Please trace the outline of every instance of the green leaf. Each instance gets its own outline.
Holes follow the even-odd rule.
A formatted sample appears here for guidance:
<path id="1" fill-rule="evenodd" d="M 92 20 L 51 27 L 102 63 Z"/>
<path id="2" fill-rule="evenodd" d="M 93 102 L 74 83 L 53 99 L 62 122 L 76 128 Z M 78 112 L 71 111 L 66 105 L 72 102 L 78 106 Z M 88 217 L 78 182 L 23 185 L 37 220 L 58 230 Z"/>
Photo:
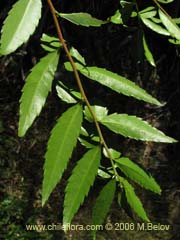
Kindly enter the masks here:
<path id="1" fill-rule="evenodd" d="M 147 60 L 151 65 L 155 67 L 156 65 L 152 54 L 148 46 L 144 35 L 143 36 L 143 44 L 145 56 Z"/>
<path id="2" fill-rule="evenodd" d="M 131 6 L 135 5 L 135 2 L 127 0 L 120 0 L 120 4 L 122 8 L 126 7 L 127 6 Z"/>
<path id="3" fill-rule="evenodd" d="M 174 18 L 172 19 L 176 24 L 180 24 L 180 18 Z"/>
<path id="4" fill-rule="evenodd" d="M 150 18 L 154 17 L 157 13 L 157 11 L 155 7 L 149 7 L 145 9 L 144 9 L 141 11 L 139 13 L 141 17 L 141 18 L 145 19 L 146 18 Z"/>
<path id="5" fill-rule="evenodd" d="M 87 27 L 98 27 L 102 25 L 103 24 L 107 23 L 108 22 L 97 19 L 93 17 L 90 14 L 86 13 L 81 12 L 77 13 L 57 13 L 59 16 L 73 23 L 74 24 Z"/>
<path id="6" fill-rule="evenodd" d="M 180 45 L 180 40 L 174 39 L 169 39 L 169 42 L 176 45 Z"/>
<path id="7" fill-rule="evenodd" d="M 56 90 L 59 98 L 63 101 L 69 103 L 76 103 L 77 101 L 76 99 L 80 100 L 82 99 L 81 96 L 80 92 L 76 91 L 73 89 L 69 88 L 69 86 L 66 86 L 63 82 L 59 81 L 57 87 L 56 85 Z"/>
<path id="8" fill-rule="evenodd" d="M 155 10 L 156 8 L 154 6 L 150 6 L 144 9 L 139 12 L 140 14 L 150 12 Z"/>
<path id="9" fill-rule="evenodd" d="M 126 137 L 132 138 L 138 140 L 148 141 L 157 142 L 162 142 L 171 143 L 176 142 L 176 140 L 167 136 L 163 133 L 157 129 L 153 127 L 146 122 L 141 119 L 142 118 L 138 118 L 135 116 L 130 116 L 126 114 L 120 114 L 114 113 L 103 118 L 100 122 L 111 130 L 116 133 L 118 133 Z"/>
<path id="10" fill-rule="evenodd" d="M 54 53 L 50 53 L 41 59 L 40 62 L 33 67 L 30 74 L 28 76 L 25 84 L 22 91 L 23 92 L 20 101 L 20 116 L 18 134 L 20 137 L 24 136 L 29 127 L 30 127 L 35 119 L 40 113 L 45 103 L 48 94 L 51 89 L 52 82 L 56 71 L 59 58 L 59 54 L 56 52 L 52 52 Z"/>
<path id="11" fill-rule="evenodd" d="M 167 4 L 173 2 L 175 0 L 158 0 L 158 2 L 165 4 Z"/>
<path id="12" fill-rule="evenodd" d="M 12 9 L 10 11 L 8 16 L 5 20 L 4 25 L 2 29 L 1 48 L 0 52 L 2 55 L 6 55 L 11 53 L 13 52 L 24 43 L 26 42 L 33 33 L 38 24 L 39 20 L 41 16 L 41 12 L 42 4 L 41 0 L 19 0 L 14 4 Z"/>
<path id="13" fill-rule="evenodd" d="M 133 18 L 138 16 L 137 12 L 136 11 L 132 11 L 131 16 Z"/>
<path id="14" fill-rule="evenodd" d="M 139 217 L 146 221 L 150 221 L 149 220 L 146 213 L 140 200 L 136 194 L 133 187 L 128 181 L 123 178 L 121 178 L 121 183 L 122 183 L 125 190 L 126 197 L 127 201 L 131 207 L 137 214 Z"/>
<path id="15" fill-rule="evenodd" d="M 70 224 L 72 219 L 79 208 L 79 207 L 83 202 L 86 195 L 87 197 L 90 188 L 93 184 L 95 177 L 97 174 L 101 158 L 101 148 L 98 146 L 88 151 L 78 162 L 75 168 L 74 168 L 73 172 L 68 181 L 68 184 L 66 188 L 65 200 L 64 203 L 63 222 L 64 226 Z"/>
<path id="16" fill-rule="evenodd" d="M 158 23 L 156 24 L 158 25 L 162 23 L 161 19 L 160 19 L 156 17 L 152 17 L 151 19 L 154 23 Z"/>
<path id="17" fill-rule="evenodd" d="M 151 175 L 149 175 L 141 168 L 136 164 L 129 159 L 130 158 L 123 158 L 125 157 L 119 159 L 115 159 L 116 163 L 117 161 L 118 166 L 125 175 L 134 181 L 139 184 L 143 187 L 152 191 L 158 194 L 162 193 L 161 192 L 160 186 L 159 186 Z"/>
<path id="18" fill-rule="evenodd" d="M 72 89 L 71 88 L 70 92 L 73 96 L 74 97 L 77 99 L 82 100 L 81 93 L 78 91 L 76 91 Z"/>
<path id="19" fill-rule="evenodd" d="M 169 15 L 164 13 L 164 12 L 159 9 L 159 15 L 162 22 L 167 29 L 171 35 L 173 37 L 177 39 L 178 40 L 180 40 L 180 28 L 178 26 Z"/>
<path id="20" fill-rule="evenodd" d="M 143 19 L 151 18 L 155 16 L 157 12 L 158 11 L 151 11 L 147 12 L 141 13 L 140 14 Z"/>
<path id="21" fill-rule="evenodd" d="M 121 14 L 119 10 L 117 10 L 114 15 L 110 17 L 110 22 L 114 23 L 115 24 L 123 24 L 122 17 L 121 19 Z"/>
<path id="22" fill-rule="evenodd" d="M 53 36 L 47 35 L 48 34 L 43 34 L 41 40 L 41 46 L 44 50 L 48 52 L 52 52 L 60 48 L 62 45 L 59 40 L 59 39 Z"/>
<path id="23" fill-rule="evenodd" d="M 162 25 L 157 24 L 149 19 L 141 17 L 142 22 L 149 28 L 153 31 L 157 32 L 158 33 L 166 36 L 170 36 L 170 34 L 167 30 L 162 27 L 160 26 Z"/>
<path id="24" fill-rule="evenodd" d="M 99 176 L 104 179 L 107 179 L 111 177 L 111 175 L 110 175 L 106 172 L 101 169 L 98 169 L 98 176 Z"/>
<path id="25" fill-rule="evenodd" d="M 80 137 L 78 139 L 82 146 L 83 146 L 89 149 L 90 148 L 94 148 L 95 146 L 95 145 L 84 139 Z"/>
<path id="26" fill-rule="evenodd" d="M 69 103 L 76 103 L 77 102 L 76 99 L 71 96 L 72 95 L 68 93 L 65 89 L 58 85 L 57 84 L 56 89 L 57 93 L 59 98 L 63 101 Z"/>
<path id="27" fill-rule="evenodd" d="M 109 148 L 109 151 L 111 155 L 112 159 L 116 159 L 120 157 L 121 155 L 121 153 L 120 152 L 115 150 L 116 149 Z M 108 154 L 105 148 L 103 148 L 103 153 L 106 158 L 109 158 Z"/>
<path id="28" fill-rule="evenodd" d="M 82 136 L 89 137 L 89 134 L 87 130 L 83 127 L 81 127 L 81 129 L 80 133 Z"/>
<path id="29" fill-rule="evenodd" d="M 141 88 L 133 82 L 129 80 L 124 77 L 112 72 L 105 69 L 100 68 L 96 67 L 84 67 L 81 65 L 77 63 L 76 65 L 78 69 L 81 73 L 82 74 L 88 78 L 98 82 L 99 83 L 119 93 L 121 93 L 127 96 L 130 96 L 135 98 L 139 100 L 142 100 L 149 103 L 157 105 L 162 105 L 159 101 L 154 98 L 143 89 Z M 65 66 L 66 67 L 70 70 L 70 65 L 69 67 L 67 63 Z"/>
<path id="30" fill-rule="evenodd" d="M 91 136 L 92 140 L 99 143 L 100 141 L 100 137 L 93 134 Z"/>
<path id="31" fill-rule="evenodd" d="M 81 135 L 78 139 L 82 146 L 84 146 L 89 149 L 90 148 L 94 148 L 97 144 L 97 143 L 99 144 L 100 143 L 100 139 L 99 136 L 95 136 L 94 134 L 89 135 L 89 134 L 82 126 L 80 134 Z"/>
<path id="32" fill-rule="evenodd" d="M 93 208 L 92 217 L 92 223 L 95 227 L 95 225 L 99 225 L 103 224 L 103 223 L 108 212 L 113 201 L 116 189 L 116 181 L 114 180 L 110 180 L 103 188 L 100 193 L 97 199 L 96 200 L 95 204 Z M 97 231 L 93 231 L 93 236 L 95 240 L 96 232 Z"/>
<path id="33" fill-rule="evenodd" d="M 75 146 L 80 132 L 82 121 L 82 106 L 78 104 L 68 109 L 61 117 L 60 117 L 52 131 L 51 136 L 48 142 L 48 146 L 47 151 L 45 156 L 44 175 L 43 183 L 42 198 L 42 206 L 47 201 L 51 193 L 60 179 L 63 173 L 72 154 L 73 149 Z"/>
<path id="34" fill-rule="evenodd" d="M 96 116 L 97 120 L 100 121 L 103 117 L 107 116 L 108 112 L 108 109 L 105 107 L 100 106 L 96 105 L 92 106 L 91 107 L 91 108 Z M 85 116 L 85 117 L 89 122 L 93 122 L 93 120 L 88 108 L 87 107 L 86 105 L 84 112 Z"/>
<path id="35" fill-rule="evenodd" d="M 78 50 L 73 47 L 71 47 L 70 52 L 71 56 L 73 57 L 78 61 L 84 65 L 86 65 L 85 59 L 84 58 L 78 51 Z"/>

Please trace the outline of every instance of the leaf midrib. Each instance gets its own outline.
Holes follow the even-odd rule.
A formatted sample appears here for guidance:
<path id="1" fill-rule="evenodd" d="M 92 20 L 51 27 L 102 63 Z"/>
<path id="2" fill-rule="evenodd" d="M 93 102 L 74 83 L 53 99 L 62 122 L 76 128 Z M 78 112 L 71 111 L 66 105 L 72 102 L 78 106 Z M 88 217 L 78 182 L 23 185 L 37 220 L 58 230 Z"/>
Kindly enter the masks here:
<path id="1" fill-rule="evenodd" d="M 33 99 L 35 99 L 37 95 L 37 91 L 38 92 L 40 91 L 38 90 L 40 87 L 42 82 L 45 82 L 43 81 L 45 73 L 49 72 L 49 66 L 56 56 L 55 55 L 51 57 L 47 64 L 46 68 L 44 68 L 44 70 L 41 75 L 41 76 L 37 82 L 35 89 L 36 90 L 32 92 L 34 93 L 31 98 L 31 103 L 29 105 L 29 109 L 28 114 L 25 115 L 25 121 L 24 126 L 26 126 L 27 122 L 29 122 L 28 120 L 31 113 L 31 109 L 33 108 L 33 103 L 34 103 Z M 40 61 L 39 65 L 41 63 Z M 33 74 L 33 72 L 30 73 Z M 48 92 L 50 91 L 49 89 Z M 31 84 L 30 82 L 29 84 Z M 32 79 L 32 76 L 31 77 Z M 42 94 L 41 95 L 42 97 Z"/>
<path id="2" fill-rule="evenodd" d="M 130 206 L 132 205 L 135 212 L 142 218 L 148 220 L 148 218 L 142 204 L 140 200 L 136 194 L 134 189 L 132 185 L 131 186 L 128 182 L 123 186 L 127 186 L 125 188 L 126 196 L 128 193 L 129 197 L 127 199 L 128 202 Z M 134 194 L 135 202 L 131 200 L 132 201 L 128 201 L 129 198 L 130 200 L 132 193 Z M 141 211 L 139 212 L 136 207 L 137 205 L 138 202 L 138 209 Z M 139 208 L 140 206 L 140 210 Z M 130 189 L 131 188 L 133 189 Z"/>
<path id="3" fill-rule="evenodd" d="M 95 153 L 94 151 L 94 155 L 93 160 L 91 158 L 91 164 L 89 164 L 88 169 L 85 170 L 87 170 L 87 174 L 83 176 L 83 180 L 81 177 L 81 184 L 78 185 L 82 187 L 79 187 L 79 189 L 78 193 L 80 193 L 83 185 L 83 183 L 84 183 L 91 168 L 97 156 L 96 156 L 98 153 L 99 149 L 98 147 Z M 68 210 L 70 209 L 72 210 L 68 212 L 71 213 L 73 208 L 74 208 L 74 204 L 75 204 L 79 195 L 77 194 L 76 193 L 76 197 L 74 201 L 73 200 L 73 204 L 71 204 L 71 208 L 69 207 L 68 206 Z M 89 189 L 91 186 L 90 184 Z M 86 196 L 85 194 L 84 198 Z M 66 222 L 65 223 L 66 225 Z"/>
<path id="4" fill-rule="evenodd" d="M 27 13 L 29 10 L 32 3 L 32 0 L 30 0 L 27 5 L 26 8 L 26 9 L 22 17 L 22 19 L 19 23 L 17 28 L 15 29 L 13 30 L 15 30 L 13 34 L 12 33 L 13 39 L 16 37 L 19 30 L 20 28 L 21 30 L 21 26 L 24 25 L 24 20 L 27 14 Z M 9 48 L 10 44 L 11 42 L 12 44 L 12 40 L 10 38 L 10 42 L 7 44 L 7 48 Z"/>
<path id="5" fill-rule="evenodd" d="M 144 178 L 144 179 L 150 181 L 148 180 L 153 178 L 148 177 L 150 178 L 148 179 L 147 177 L 149 176 L 145 176 L 140 173 L 136 170 L 128 166 L 121 163 L 118 164 L 126 167 L 128 168 L 126 169 L 130 169 L 128 170 L 135 172 L 141 179 L 141 177 Z M 127 175 L 130 179 L 131 178 L 136 182 L 137 182 L 144 187 L 149 189 L 151 190 L 154 188 L 149 187 L 151 188 L 146 187 L 133 177 L 132 178 L 130 174 L 129 176 L 123 168 L 122 170 L 126 176 Z"/>
<path id="6" fill-rule="evenodd" d="M 75 118 L 79 111 L 78 107 L 77 109 L 70 121 L 70 124 L 68 124 L 68 128 L 67 126 L 66 131 L 64 135 L 63 142 L 60 147 L 58 152 L 56 156 L 57 156 L 55 162 L 54 166 L 53 167 L 53 171 L 50 172 L 52 173 L 57 172 L 56 165 L 57 167 L 58 162 L 60 157 L 59 157 L 61 152 L 64 147 L 65 142 L 66 142 L 65 140 L 67 137 L 69 130 L 71 127 L 72 123 L 73 123 Z M 47 182 L 49 183 L 51 182 L 53 178 L 53 174 L 51 174 L 49 178 L 50 180 Z M 49 190 L 49 186 L 51 186 L 51 184 L 48 184 L 48 188 L 46 184 L 46 187 L 48 190 Z M 61 173 L 59 175 L 63 172 L 62 170 Z M 49 195 L 49 191 L 48 192 Z"/>
<path id="7" fill-rule="evenodd" d="M 87 69 L 91 69 L 91 70 L 99 72 L 102 76 L 98 78 L 96 77 L 95 76 L 96 81 L 105 86 L 110 88 L 115 91 L 119 93 L 121 93 L 127 96 L 131 96 L 137 99 L 154 104 L 160 105 L 159 101 L 157 100 L 152 96 L 148 93 L 142 88 L 130 80 L 122 76 L 112 72 L 109 72 L 108 70 L 104 69 L 100 69 L 96 67 L 87 67 Z M 95 79 L 84 70 L 86 69 L 82 69 L 79 67 L 81 72 L 83 72 L 85 76 L 89 77 L 93 80 Z M 134 90 L 130 93 L 129 94 L 127 88 L 129 87 L 133 89 Z M 117 86 L 118 83 L 119 86 L 118 89 L 113 86 Z M 106 76 L 106 79 L 104 79 L 104 76 Z M 110 75 L 107 75 L 107 71 L 109 74 Z M 97 74 L 95 73 L 94 73 L 95 75 Z"/>
<path id="8" fill-rule="evenodd" d="M 104 124 L 108 124 L 108 123 L 112 125 L 114 125 L 118 127 L 122 126 L 121 127 L 121 129 L 124 130 L 124 127 L 122 123 L 118 123 L 117 120 L 119 121 L 119 119 L 115 120 L 117 119 L 113 120 L 115 119 L 110 120 L 112 119 L 108 120 L 108 118 L 106 121 L 106 118 L 104 122 L 102 119 L 102 123 Z M 165 137 L 165 135 L 157 129 L 154 128 L 144 121 L 140 119 L 139 118 L 135 119 L 132 117 L 131 119 L 136 121 L 137 120 L 143 121 L 141 123 L 146 127 L 150 127 L 152 131 L 153 130 L 156 130 L 160 136 L 161 135 L 163 137 Z M 146 132 L 146 128 L 145 130 L 140 130 L 140 132 L 138 127 L 137 124 L 135 125 L 133 125 L 131 129 L 133 133 L 134 131 L 139 131 L 138 134 L 139 132 L 142 135 L 143 132 L 146 136 L 148 131 L 149 134 L 149 128 Z M 150 135 L 154 136 L 154 133 L 150 133 Z M 147 138 L 143 138 L 143 135 L 141 139 L 145 139 Z M 132 123 L 127 124 L 130 125 L 132 125 Z M 123 120 L 121 119 L 120 119 L 121 121 Z M 129 117 L 131 117 L 130 115 Z M 126 124 L 125 126 L 127 126 Z"/>

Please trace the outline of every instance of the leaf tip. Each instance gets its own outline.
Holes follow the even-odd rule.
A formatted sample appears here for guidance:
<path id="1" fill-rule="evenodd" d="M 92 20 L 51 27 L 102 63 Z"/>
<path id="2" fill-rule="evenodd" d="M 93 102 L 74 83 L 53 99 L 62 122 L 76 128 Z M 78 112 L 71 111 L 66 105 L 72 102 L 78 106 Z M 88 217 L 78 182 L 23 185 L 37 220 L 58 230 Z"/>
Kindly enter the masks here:
<path id="1" fill-rule="evenodd" d="M 159 190 L 160 191 L 156 193 L 159 195 L 161 195 L 162 191 L 161 187 Z"/>
<path id="2" fill-rule="evenodd" d="M 25 133 L 26 132 L 22 131 L 23 130 L 19 128 L 18 131 L 18 137 L 20 137 L 20 138 L 24 137 Z"/>
<path id="3" fill-rule="evenodd" d="M 156 65 L 155 61 L 150 61 L 151 66 L 156 67 Z"/>
<path id="4" fill-rule="evenodd" d="M 21 119 L 21 115 L 20 117 L 18 129 L 18 137 L 24 137 L 28 129 L 23 125 Z"/>
<path id="5" fill-rule="evenodd" d="M 66 233 L 68 230 L 70 226 L 70 223 L 69 223 L 65 221 L 63 221 L 63 231 Z"/>
<path id="6" fill-rule="evenodd" d="M 161 186 L 160 188 L 159 184 L 156 183 L 156 189 L 154 189 L 155 191 L 154 192 L 159 195 L 161 195 L 162 191 Z"/>
<path id="7" fill-rule="evenodd" d="M 164 103 L 162 103 L 158 100 L 154 98 L 152 103 L 160 107 L 163 107 L 164 105 Z M 155 66 L 154 65 L 154 67 L 155 67 Z"/>
<path id="8" fill-rule="evenodd" d="M 41 206 L 44 207 L 45 203 L 45 202 L 46 201 L 42 200 Z"/>
<path id="9" fill-rule="evenodd" d="M 173 138 L 169 137 L 168 137 L 167 139 L 167 143 L 177 143 L 179 141 Z"/>
<path id="10" fill-rule="evenodd" d="M 46 203 L 48 198 L 47 194 L 43 194 L 42 192 L 42 199 L 41 203 L 42 207 L 44 207 Z"/>

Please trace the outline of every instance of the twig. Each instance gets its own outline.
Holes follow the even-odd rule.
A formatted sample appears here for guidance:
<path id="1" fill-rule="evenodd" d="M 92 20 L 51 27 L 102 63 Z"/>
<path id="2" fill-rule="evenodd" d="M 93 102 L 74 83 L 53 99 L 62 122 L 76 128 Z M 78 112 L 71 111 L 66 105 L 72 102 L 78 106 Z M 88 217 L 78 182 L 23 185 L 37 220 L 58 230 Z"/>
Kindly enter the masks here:
<path id="1" fill-rule="evenodd" d="M 81 94 L 82 99 L 85 103 L 86 104 L 91 115 L 95 124 L 98 134 L 100 138 L 101 143 L 104 147 L 111 162 L 115 176 L 119 177 L 115 167 L 111 154 L 104 138 L 99 124 L 95 114 L 91 107 L 91 106 L 83 88 L 81 80 L 75 63 L 70 53 L 65 41 L 63 37 L 62 31 L 56 15 L 56 10 L 51 0 L 47 0 L 49 6 L 54 22 L 57 32 L 59 40 L 61 43 L 67 55 L 67 57 L 73 69 L 74 75 L 78 86 Z"/>

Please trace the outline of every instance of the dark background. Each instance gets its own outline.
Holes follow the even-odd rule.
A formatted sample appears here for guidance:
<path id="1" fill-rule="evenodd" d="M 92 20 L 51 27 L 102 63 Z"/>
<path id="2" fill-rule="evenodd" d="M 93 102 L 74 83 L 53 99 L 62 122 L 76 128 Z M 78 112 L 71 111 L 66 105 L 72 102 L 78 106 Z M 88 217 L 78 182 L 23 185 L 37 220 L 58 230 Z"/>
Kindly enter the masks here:
<path id="1" fill-rule="evenodd" d="M 43 32 L 56 35 L 51 16 L 44 0 L 43 15 L 37 30 L 30 40 L 13 54 L 0 58 L 0 199 L 0 239 L 12 240 L 19 239 L 69 239 L 90 239 L 90 234 L 86 232 L 70 232 L 65 236 L 63 232 L 59 231 L 37 233 L 37 232 L 26 232 L 25 224 L 56 224 L 62 222 L 62 211 L 64 192 L 66 181 L 75 162 L 81 155 L 83 150 L 80 146 L 74 152 L 72 160 L 60 183 L 56 188 L 45 207 L 41 208 L 41 188 L 43 169 L 44 155 L 48 138 L 55 121 L 68 106 L 58 99 L 54 88 L 47 100 L 46 106 L 25 137 L 20 139 L 17 135 L 19 112 L 19 101 L 21 94 L 21 90 L 28 72 L 33 66 L 45 53 L 40 47 L 40 38 Z M 178 46 L 171 45 L 166 38 L 145 29 L 147 39 L 157 64 L 157 68 L 152 68 L 144 59 L 141 42 L 139 38 L 141 31 L 136 22 L 129 22 L 129 27 L 125 28 L 119 25 L 109 24 L 105 25 L 100 28 L 87 28 L 79 27 L 62 20 L 61 24 L 64 36 L 70 46 L 76 47 L 85 58 L 88 65 L 94 65 L 105 68 L 125 76 L 134 81 L 160 100 L 165 105 L 158 108 L 118 94 L 95 83 L 90 82 L 83 78 L 84 87 L 91 103 L 107 106 L 110 112 L 115 112 L 133 114 L 141 117 L 160 129 L 170 136 L 179 140 L 180 126 L 180 88 L 179 84 L 180 68 L 180 50 Z M 138 188 L 137 191 L 151 220 L 155 223 L 171 224 L 171 232 L 124 232 L 110 231 L 99 232 L 97 239 L 117 239 L 178 240 L 180 231 L 180 186 L 179 143 L 175 144 L 144 143 L 119 137 L 109 132 L 104 129 L 105 138 L 109 144 L 116 148 L 124 154 L 143 166 L 156 178 L 163 190 L 161 196 L 156 196 L 147 191 Z M 119 0 L 64 0 L 62 1 L 53 1 L 57 9 L 62 12 L 87 12 L 100 19 L 106 19 L 113 14 L 118 7 Z M 73 221 L 74 224 L 90 224 L 91 208 L 100 189 L 104 182 L 97 179 L 93 189 Z M 113 223 L 118 222 L 134 222 L 114 201 L 107 220 Z M 14 1 L 0 1 L 0 20 L 1 26 L 6 16 Z M 74 77 L 65 71 L 60 63 L 55 82 L 60 79 L 74 83 Z M 173 18 L 180 16 L 180 0 L 166 6 L 167 10 Z M 141 9 L 145 6 L 143 1 L 138 1 Z M 61 63 L 67 58 L 63 52 L 61 59 Z M 134 220 L 138 221 L 136 215 Z"/>

